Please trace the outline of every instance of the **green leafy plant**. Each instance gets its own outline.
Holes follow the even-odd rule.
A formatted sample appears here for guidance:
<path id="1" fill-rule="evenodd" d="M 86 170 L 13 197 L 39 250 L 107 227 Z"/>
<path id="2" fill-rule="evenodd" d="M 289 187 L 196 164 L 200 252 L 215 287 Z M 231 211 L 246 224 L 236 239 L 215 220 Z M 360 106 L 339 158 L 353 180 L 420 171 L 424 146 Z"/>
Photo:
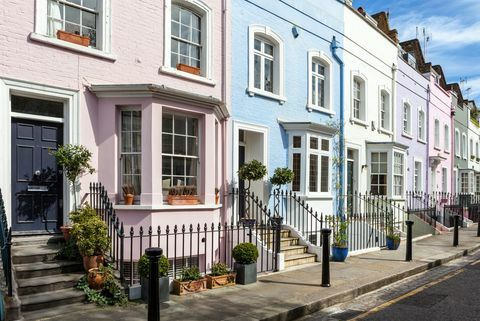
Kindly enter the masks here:
<path id="1" fill-rule="evenodd" d="M 66 240 L 62 247 L 58 252 L 57 254 L 57 258 L 68 260 L 75 261 L 79 260 L 81 257 L 75 238 L 71 236 L 70 238 Z"/>
<path id="2" fill-rule="evenodd" d="M 69 216 L 70 220 L 73 224 L 77 223 L 80 224 L 91 219 L 98 217 L 98 216 L 96 212 L 92 207 L 87 204 L 79 208 L 74 211 L 70 212 Z"/>
<path id="3" fill-rule="evenodd" d="M 176 196 L 181 195 L 197 195 L 197 190 L 196 186 L 191 185 L 189 186 L 179 186 L 171 187 L 169 190 L 168 195 L 172 195 Z"/>
<path id="4" fill-rule="evenodd" d="M 245 163 L 241 165 L 237 173 L 238 173 L 239 179 L 248 181 L 248 185 L 247 190 L 250 188 L 251 181 L 256 181 L 262 179 L 267 173 L 267 171 L 266 166 L 257 160 L 252 160 L 252 161 Z"/>
<path id="5" fill-rule="evenodd" d="M 66 144 L 61 146 L 56 151 L 50 152 L 56 159 L 58 165 L 62 167 L 66 177 L 70 183 L 75 195 L 76 188 L 77 179 L 86 173 L 90 173 L 91 174 L 95 172 L 95 170 L 90 164 L 92 154 L 85 146 L 81 145 Z M 74 201 L 75 208 L 77 208 L 77 201 L 75 196 Z"/>
<path id="6" fill-rule="evenodd" d="M 213 264 L 210 275 L 213 276 L 219 276 L 226 275 L 230 273 L 230 271 L 227 265 L 223 263 L 220 262 L 218 263 Z"/>
<path id="7" fill-rule="evenodd" d="M 88 277 L 84 276 L 77 282 L 76 288 L 84 291 L 87 297 L 87 302 L 95 303 L 101 306 L 108 305 L 123 305 L 127 304 L 128 300 L 123 289 L 119 285 L 114 278 L 113 269 L 108 265 L 104 266 L 101 266 L 99 270 L 105 274 L 105 281 L 103 289 L 99 290 L 90 289 L 87 278 Z"/>
<path id="8" fill-rule="evenodd" d="M 188 281 L 195 281 L 201 279 L 202 277 L 200 273 L 199 268 L 196 266 L 190 266 L 192 267 L 187 267 L 183 269 L 181 273 L 180 280 L 181 282 Z"/>
<path id="9" fill-rule="evenodd" d="M 89 216 L 78 223 L 74 223 L 70 234 L 75 238 L 80 254 L 84 256 L 103 255 L 110 247 L 107 225 L 96 215 L 94 216 Z"/>
<path id="10" fill-rule="evenodd" d="M 336 223 L 334 218 L 332 226 L 333 234 L 333 242 L 332 246 L 338 247 L 341 248 L 347 248 L 348 246 L 348 239 L 347 230 L 348 224 L 346 221 L 342 220 L 338 217 Z"/>
<path id="11" fill-rule="evenodd" d="M 277 186 L 277 188 L 280 188 L 281 186 L 292 182 L 294 178 L 294 172 L 290 169 L 287 167 L 283 168 L 276 168 L 274 172 L 274 174 L 270 179 L 271 184 Z"/>
<path id="12" fill-rule="evenodd" d="M 234 248 L 232 252 L 232 255 L 236 262 L 240 264 L 251 264 L 256 262 L 259 255 L 257 247 L 254 244 L 250 243 L 241 243 L 234 247 Z"/>
<path id="13" fill-rule="evenodd" d="M 138 272 L 141 277 L 147 278 L 149 277 L 150 269 L 150 263 L 148 258 L 145 254 L 140 257 L 138 264 Z M 169 264 L 169 262 L 167 258 L 163 255 L 161 255 L 159 259 L 158 265 L 159 273 L 159 277 L 164 277 L 168 276 Z"/>

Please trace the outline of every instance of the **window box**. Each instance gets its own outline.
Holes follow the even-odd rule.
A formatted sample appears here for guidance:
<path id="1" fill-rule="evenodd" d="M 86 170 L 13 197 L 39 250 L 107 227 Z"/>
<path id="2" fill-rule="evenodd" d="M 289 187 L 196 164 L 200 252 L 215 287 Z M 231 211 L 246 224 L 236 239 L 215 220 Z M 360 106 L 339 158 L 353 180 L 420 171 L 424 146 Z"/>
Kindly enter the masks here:
<path id="1" fill-rule="evenodd" d="M 198 195 L 168 195 L 167 197 L 167 201 L 169 205 L 196 205 L 200 203 Z"/>
<path id="2" fill-rule="evenodd" d="M 177 70 L 178 70 L 189 73 L 196 75 L 200 75 L 201 73 L 201 69 L 196 67 L 191 66 L 184 64 L 177 64 Z"/>
<path id="3" fill-rule="evenodd" d="M 62 30 L 58 30 L 57 33 L 57 38 L 61 40 L 80 45 L 87 47 L 90 45 L 90 37 L 86 36 L 82 36 L 77 34 L 67 32 Z"/>

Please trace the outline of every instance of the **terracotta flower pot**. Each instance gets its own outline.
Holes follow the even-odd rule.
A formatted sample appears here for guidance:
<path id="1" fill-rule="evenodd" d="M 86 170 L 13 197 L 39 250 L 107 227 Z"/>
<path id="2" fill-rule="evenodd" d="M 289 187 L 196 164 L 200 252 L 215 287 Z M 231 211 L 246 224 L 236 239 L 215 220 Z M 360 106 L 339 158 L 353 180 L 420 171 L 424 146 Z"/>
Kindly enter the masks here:
<path id="1" fill-rule="evenodd" d="M 218 206 L 220 198 L 220 196 L 218 192 L 216 195 L 215 193 L 215 204 L 217 204 Z"/>
<path id="2" fill-rule="evenodd" d="M 226 275 L 216 276 L 206 275 L 207 283 L 207 289 L 211 289 L 228 286 L 235 285 L 236 274 L 235 273 L 231 273 Z"/>
<path id="3" fill-rule="evenodd" d="M 87 270 L 87 272 L 91 269 L 95 268 L 99 268 L 100 264 L 103 264 L 104 260 L 104 259 L 103 255 L 96 255 L 94 256 L 84 256 L 83 259 L 83 266 L 86 272 Z"/>
<path id="4" fill-rule="evenodd" d="M 173 280 L 173 293 L 178 295 L 182 295 L 204 291 L 207 289 L 207 283 L 206 285 L 207 279 L 205 278 L 202 279 L 193 281 L 185 281 Z"/>
<path id="5" fill-rule="evenodd" d="M 70 231 L 72 228 L 72 226 L 61 226 L 60 229 L 62 231 L 65 242 L 66 241 L 70 238 Z"/>
<path id="6" fill-rule="evenodd" d="M 89 286 L 92 289 L 98 290 L 103 288 L 104 283 L 106 278 L 106 276 L 105 272 L 101 272 L 98 268 L 93 268 L 88 270 L 88 274 L 87 278 Z"/>
<path id="7" fill-rule="evenodd" d="M 134 195 L 132 194 L 125 194 L 124 197 L 124 204 L 127 205 L 132 205 L 134 201 Z"/>

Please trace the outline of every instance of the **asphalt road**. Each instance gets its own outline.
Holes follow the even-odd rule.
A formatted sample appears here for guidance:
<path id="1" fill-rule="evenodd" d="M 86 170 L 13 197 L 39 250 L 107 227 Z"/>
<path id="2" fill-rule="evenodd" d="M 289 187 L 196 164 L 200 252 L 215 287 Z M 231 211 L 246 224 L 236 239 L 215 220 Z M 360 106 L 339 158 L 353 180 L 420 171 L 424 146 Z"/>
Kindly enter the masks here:
<path id="1" fill-rule="evenodd" d="M 472 255 L 453 261 L 446 265 L 431 270 L 414 277 L 409 278 L 353 300 L 315 313 L 298 320 L 307 321 L 333 321 L 346 320 L 357 321 L 361 320 L 376 321 L 451 321 L 475 321 L 480 320 L 480 251 Z"/>

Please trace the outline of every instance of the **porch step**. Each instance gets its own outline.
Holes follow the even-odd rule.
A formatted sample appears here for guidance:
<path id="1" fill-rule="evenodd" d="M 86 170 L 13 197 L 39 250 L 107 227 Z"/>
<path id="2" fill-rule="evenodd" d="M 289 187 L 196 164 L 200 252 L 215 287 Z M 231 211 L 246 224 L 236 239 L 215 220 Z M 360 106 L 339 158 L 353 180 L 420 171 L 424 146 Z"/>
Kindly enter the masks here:
<path id="1" fill-rule="evenodd" d="M 299 254 L 288 256 L 285 257 L 285 266 L 286 268 L 290 267 L 304 264 L 315 263 L 316 258 L 316 254 L 304 253 L 303 254 Z"/>
<path id="2" fill-rule="evenodd" d="M 294 255 L 306 253 L 308 252 L 308 248 L 307 246 L 299 245 L 292 245 L 294 246 L 289 246 L 281 247 L 281 253 L 284 253 L 286 258 L 291 256 Z"/>
<path id="3" fill-rule="evenodd" d="M 53 261 L 51 262 L 42 262 L 22 264 L 15 265 L 15 274 L 17 279 L 36 278 L 36 277 L 51 276 L 64 273 L 69 273 L 82 271 L 83 267 L 81 262 L 67 261 Z"/>
<path id="4" fill-rule="evenodd" d="M 99 309 L 95 304 L 77 303 L 64 305 L 56 306 L 55 309 L 47 308 L 38 310 L 30 311 L 23 313 L 23 317 L 25 321 L 38 321 L 47 320 L 53 317 L 60 316 L 65 316 L 65 320 L 68 320 L 68 315 L 73 312 L 87 311 L 92 310 Z"/>
<path id="5" fill-rule="evenodd" d="M 51 234 L 47 235 L 43 235 L 21 236 L 13 236 L 12 239 L 12 246 L 38 245 L 39 244 L 55 244 L 62 243 L 64 239 L 62 234 Z"/>
<path id="6" fill-rule="evenodd" d="M 30 311 L 54 307 L 57 309 L 58 306 L 68 304 L 74 303 L 81 302 L 85 300 L 85 296 L 84 292 L 76 289 L 70 288 L 72 289 L 65 289 L 53 291 L 49 291 L 48 294 L 44 293 L 38 293 L 24 296 L 20 296 L 20 300 L 22 304 L 22 311 Z"/>
<path id="7" fill-rule="evenodd" d="M 45 292 L 55 291 L 65 289 L 69 289 L 73 288 L 78 281 L 84 274 L 83 272 L 79 272 L 75 273 L 70 273 L 55 275 L 44 276 L 25 279 L 17 279 L 18 289 L 18 295 L 22 296 L 27 295 Z"/>
<path id="8" fill-rule="evenodd" d="M 61 243 L 49 243 L 47 244 L 32 244 L 19 246 L 15 246 L 12 252 L 12 260 L 13 264 L 22 264 L 44 262 L 53 261 L 61 248 Z"/>

